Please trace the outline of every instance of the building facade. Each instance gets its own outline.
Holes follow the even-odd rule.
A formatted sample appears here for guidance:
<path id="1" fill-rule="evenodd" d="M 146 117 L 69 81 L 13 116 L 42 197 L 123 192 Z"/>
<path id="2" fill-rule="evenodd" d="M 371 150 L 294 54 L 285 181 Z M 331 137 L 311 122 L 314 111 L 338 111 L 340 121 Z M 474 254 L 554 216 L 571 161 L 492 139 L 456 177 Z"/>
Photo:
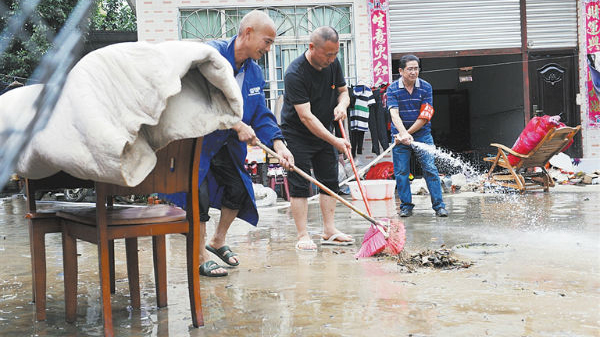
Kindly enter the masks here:
<path id="1" fill-rule="evenodd" d="M 373 83 L 375 67 L 373 48 L 375 42 L 372 8 L 382 8 L 386 11 L 389 34 L 386 38 L 391 71 L 397 76 L 398 60 L 403 54 L 412 53 L 422 58 L 422 77 L 433 85 L 436 114 L 433 121 L 433 132 L 437 144 L 456 152 L 486 154 L 493 150 L 488 145 L 493 142 L 511 145 L 532 116 L 544 114 L 557 115 L 568 125 L 582 124 L 582 130 L 568 154 L 574 157 L 600 160 L 600 126 L 593 122 L 594 114 L 589 107 L 587 60 L 587 44 L 584 36 L 589 22 L 589 0 L 438 0 L 416 1 L 405 0 L 333 1 L 328 2 L 277 0 L 267 2 L 256 0 L 143 0 L 137 2 L 138 36 L 139 41 L 156 42 L 181 39 L 204 40 L 234 36 L 241 17 L 250 10 L 260 8 L 266 11 L 276 23 L 278 37 L 269 54 L 261 60 L 267 83 L 266 93 L 270 106 L 275 110 L 283 89 L 283 76 L 288 63 L 305 50 L 308 42 L 308 35 L 313 28 L 323 25 L 333 26 L 340 34 L 341 47 L 339 57 L 349 84 Z M 366 134 L 364 148 L 370 149 L 370 136 Z M 365 153 L 363 160 L 368 161 L 374 155 Z"/>

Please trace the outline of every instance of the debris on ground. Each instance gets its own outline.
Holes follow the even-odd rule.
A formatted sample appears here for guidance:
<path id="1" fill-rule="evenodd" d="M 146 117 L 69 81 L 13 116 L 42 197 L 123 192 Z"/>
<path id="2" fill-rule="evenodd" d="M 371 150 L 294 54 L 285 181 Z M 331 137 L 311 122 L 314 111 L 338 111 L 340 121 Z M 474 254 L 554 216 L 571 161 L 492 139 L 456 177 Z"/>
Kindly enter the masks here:
<path id="1" fill-rule="evenodd" d="M 425 195 L 429 194 L 425 179 L 424 178 L 420 178 L 418 179 L 414 179 L 411 183 L 410 187 L 411 191 L 411 194 L 416 195 Z"/>
<path id="2" fill-rule="evenodd" d="M 272 189 L 268 187 L 264 186 L 260 184 L 253 184 L 255 198 L 256 206 L 261 207 L 271 206 L 275 204 L 277 200 L 277 193 Z"/>
<path id="3" fill-rule="evenodd" d="M 445 248 L 442 245 L 442 248 L 434 250 L 428 249 L 419 253 L 413 254 L 404 251 L 399 254 L 397 264 L 401 267 L 402 271 L 410 273 L 415 272 L 420 268 L 432 268 L 446 270 L 468 268 L 474 264 L 469 261 L 461 261 L 454 257 L 451 249 Z"/>

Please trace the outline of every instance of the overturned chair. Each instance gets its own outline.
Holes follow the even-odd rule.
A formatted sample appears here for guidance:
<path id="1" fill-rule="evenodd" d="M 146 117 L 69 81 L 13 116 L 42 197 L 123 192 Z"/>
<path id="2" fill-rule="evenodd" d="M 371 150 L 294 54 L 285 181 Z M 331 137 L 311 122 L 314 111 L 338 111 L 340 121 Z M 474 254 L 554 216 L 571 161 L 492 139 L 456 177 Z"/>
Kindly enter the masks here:
<path id="1" fill-rule="evenodd" d="M 545 167 L 549 160 L 555 155 L 565 149 L 582 126 L 575 127 L 568 127 L 552 128 L 530 152 L 526 154 L 521 154 L 514 151 L 505 145 L 495 143 L 489 144 L 497 149 L 497 155 L 493 157 L 484 158 L 484 160 L 492 163 L 487 175 L 487 180 L 499 185 L 516 189 L 522 193 L 528 190 L 542 189 L 547 193 L 550 187 L 554 187 L 554 182 L 548 173 Z M 520 159 L 520 160 L 512 166 L 508 158 L 508 153 Z M 541 168 L 536 172 L 534 168 Z M 498 172 L 493 172 L 499 168 Z"/>

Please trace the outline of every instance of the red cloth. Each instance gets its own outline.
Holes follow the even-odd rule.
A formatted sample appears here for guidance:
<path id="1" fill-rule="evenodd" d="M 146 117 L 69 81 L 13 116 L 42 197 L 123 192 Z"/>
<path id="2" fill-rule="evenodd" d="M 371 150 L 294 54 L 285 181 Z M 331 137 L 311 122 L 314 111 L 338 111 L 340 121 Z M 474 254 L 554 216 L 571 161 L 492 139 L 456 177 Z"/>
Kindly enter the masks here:
<path id="1" fill-rule="evenodd" d="M 386 161 L 377 164 L 370 168 L 365 177 L 366 180 L 391 179 L 394 179 L 394 175 L 393 162 Z"/>
<path id="2" fill-rule="evenodd" d="M 551 116 L 545 115 L 541 117 L 535 117 L 530 120 L 511 149 L 520 154 L 526 154 L 533 150 L 550 130 L 555 127 L 564 127 L 565 123 L 559 122 L 560 116 Z M 521 159 L 510 154 L 509 153 L 508 158 L 510 164 L 513 165 L 517 164 Z M 572 141 L 571 141 L 565 149 L 571 145 Z"/>
<path id="3" fill-rule="evenodd" d="M 425 119 L 428 121 L 430 121 L 434 113 L 434 109 L 433 106 L 427 103 L 425 103 L 421 105 L 420 112 L 418 119 Z"/>

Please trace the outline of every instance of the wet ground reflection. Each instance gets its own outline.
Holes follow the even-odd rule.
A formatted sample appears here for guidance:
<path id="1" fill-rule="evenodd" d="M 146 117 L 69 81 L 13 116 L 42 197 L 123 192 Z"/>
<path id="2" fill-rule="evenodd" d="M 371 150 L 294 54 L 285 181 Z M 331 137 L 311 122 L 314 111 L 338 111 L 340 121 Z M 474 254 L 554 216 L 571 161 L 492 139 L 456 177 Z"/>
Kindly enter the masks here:
<path id="1" fill-rule="evenodd" d="M 427 196 L 415 196 L 415 216 L 404 219 L 407 235 L 406 252 L 477 242 L 498 243 L 500 248 L 493 252 L 460 250 L 460 257 L 475 262 L 472 268 L 448 271 L 422 269 L 415 273 L 402 273 L 392 258 L 353 259 L 353 255 L 360 246 L 331 248 L 321 247 L 314 254 L 294 250 L 295 228 L 285 204 L 261 210 L 261 221 L 258 228 L 236 221 L 230 230 L 229 245 L 240 255 L 241 265 L 230 270 L 230 277 L 213 279 L 201 278 L 205 328 L 192 328 L 189 310 L 183 236 L 168 237 L 168 307 L 157 310 L 155 299 L 150 239 L 141 239 L 139 245 L 142 310 L 130 310 L 123 241 L 116 243 L 117 291 L 112 300 L 116 335 L 157 336 L 360 336 L 377 334 L 384 336 L 481 336 L 485 335 L 504 336 L 598 336 L 600 315 L 600 189 L 586 188 L 571 190 L 558 187 L 549 193 L 503 194 L 460 193 L 444 196 L 451 217 L 435 218 Z M 47 235 L 48 291 L 46 322 L 35 322 L 31 300 L 31 278 L 28 234 L 24 218 L 25 204 L 21 198 L 0 199 L 0 336 L 99 336 L 103 334 L 99 300 L 96 246 L 79 242 L 79 277 L 77 323 L 64 323 L 61 246 L 59 234 Z M 360 240 L 368 225 L 361 217 L 338 205 L 336 219 L 339 228 Z M 397 218 L 394 200 L 372 202 L 375 218 Z M 316 240 L 321 229 L 318 204 L 310 203 L 310 230 Z M 211 220 L 209 234 L 215 228 Z"/>

